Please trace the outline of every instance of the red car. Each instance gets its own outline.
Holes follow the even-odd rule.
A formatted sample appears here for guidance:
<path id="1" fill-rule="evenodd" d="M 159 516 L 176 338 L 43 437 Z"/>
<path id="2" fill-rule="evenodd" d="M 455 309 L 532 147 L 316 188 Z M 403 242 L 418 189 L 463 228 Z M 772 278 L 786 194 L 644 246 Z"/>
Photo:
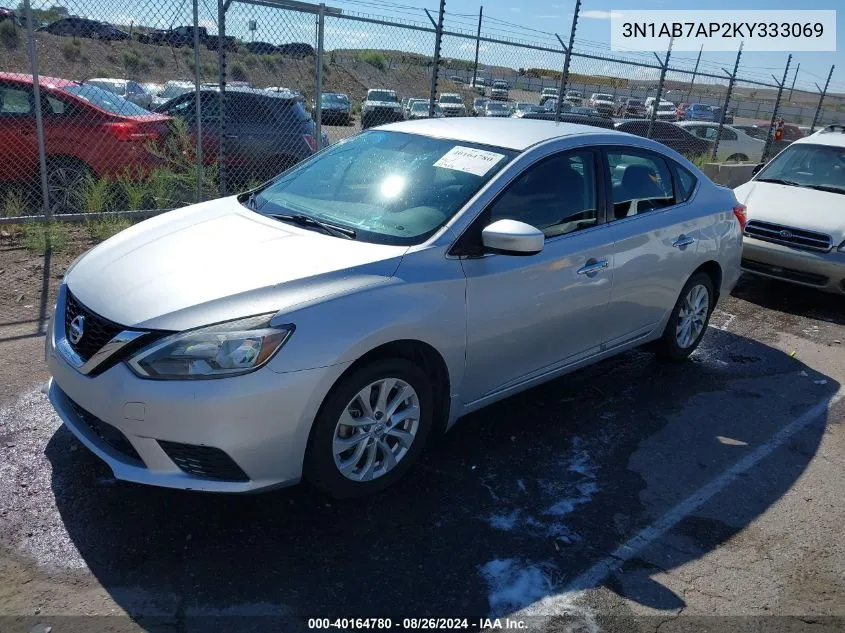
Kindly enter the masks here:
<path id="1" fill-rule="evenodd" d="M 50 203 L 54 213 L 66 213 L 80 210 L 81 204 L 81 185 L 89 175 L 97 177 L 116 175 L 125 169 L 146 171 L 158 164 L 158 159 L 146 149 L 149 141 L 160 141 L 168 132 L 169 117 L 152 113 L 110 92 L 97 87 L 57 78 L 40 77 L 40 89 Z M 38 183 L 39 165 L 33 83 L 31 75 L 0 72 L 0 183 Z"/>

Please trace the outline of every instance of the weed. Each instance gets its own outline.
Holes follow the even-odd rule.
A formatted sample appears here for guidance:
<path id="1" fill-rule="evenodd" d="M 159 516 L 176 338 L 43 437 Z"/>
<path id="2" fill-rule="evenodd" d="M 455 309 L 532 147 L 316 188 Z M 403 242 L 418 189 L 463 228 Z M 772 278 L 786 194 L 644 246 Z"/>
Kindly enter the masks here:
<path id="1" fill-rule="evenodd" d="M 150 64 L 146 59 L 139 55 L 135 49 L 129 49 L 123 53 L 123 62 L 126 69 L 130 75 L 144 74 L 150 71 Z"/>
<path id="2" fill-rule="evenodd" d="M 20 217 L 26 215 L 26 197 L 22 191 L 18 190 L 9 190 L 3 202 L 3 217 L 9 218 L 14 217 Z M 22 231 L 22 227 L 16 223 L 11 225 L 6 225 L 2 228 L 8 232 L 11 237 L 18 237 Z"/>
<path id="3" fill-rule="evenodd" d="M 388 66 L 387 58 L 382 54 L 375 51 L 362 51 L 357 54 L 357 59 L 370 65 L 382 71 L 386 71 Z"/>
<path id="4" fill-rule="evenodd" d="M 67 245 L 68 239 L 67 226 L 61 222 L 49 222 L 45 223 L 28 223 L 23 226 L 24 240 L 24 246 L 27 250 L 32 252 L 43 253 L 49 250 L 58 251 L 63 249 Z"/>
<path id="5" fill-rule="evenodd" d="M 91 238 L 94 242 L 102 242 L 129 227 L 133 224 L 128 218 L 116 215 L 112 217 L 92 221 L 87 224 L 88 231 Z"/>
<path id="6" fill-rule="evenodd" d="M 165 58 L 160 54 L 156 54 L 151 57 L 153 65 L 159 68 L 164 68 L 166 64 Z"/>
<path id="7" fill-rule="evenodd" d="M 244 65 L 240 62 L 235 62 L 231 64 L 230 69 L 230 75 L 233 81 L 249 81 L 249 75 Z"/>
<path id="8" fill-rule="evenodd" d="M 112 183 L 107 179 L 97 179 L 89 175 L 82 187 L 82 210 L 87 213 L 97 213 L 107 211 L 112 199 Z"/>
<path id="9" fill-rule="evenodd" d="M 67 62 L 77 62 L 81 56 L 81 48 L 79 43 L 75 40 L 71 40 L 62 44 L 61 49 L 62 55 Z"/>
<path id="10" fill-rule="evenodd" d="M 130 210 L 139 210 L 149 208 L 153 197 L 153 192 L 151 184 L 145 175 L 126 170 L 118 176 L 117 181 L 119 185 L 120 208 L 125 206 Z"/>

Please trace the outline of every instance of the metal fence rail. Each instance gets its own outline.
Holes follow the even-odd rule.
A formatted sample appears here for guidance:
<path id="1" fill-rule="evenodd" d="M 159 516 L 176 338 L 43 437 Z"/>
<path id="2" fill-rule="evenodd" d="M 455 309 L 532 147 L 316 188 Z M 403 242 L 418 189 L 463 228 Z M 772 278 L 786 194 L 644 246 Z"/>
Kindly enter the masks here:
<path id="1" fill-rule="evenodd" d="M 368 127 L 409 118 L 440 116 L 519 116 L 565 121 L 591 116 L 594 124 L 651 137 L 696 160 L 762 160 L 792 140 L 801 124 L 816 127 L 845 120 L 845 98 L 830 93 L 829 80 L 810 91 L 795 86 L 798 69 L 787 64 L 771 78 L 744 67 L 740 55 L 730 69 L 718 68 L 701 53 L 694 59 L 664 51 L 658 54 L 615 53 L 577 38 L 579 0 L 570 32 L 563 37 L 525 31 L 515 39 L 513 26 L 496 18 L 448 13 L 442 0 L 439 13 L 421 12 L 412 19 L 362 14 L 330 6 L 283 0 L 142 0 L 25 0 L 14 18 L 0 23 L 0 46 L 4 52 L 0 80 L 0 131 L 14 131 L 0 150 L 1 224 L 17 216 L 74 219 L 127 211 L 139 216 L 248 189 L 320 150 Z M 773 124 L 785 120 L 783 139 L 774 139 Z"/>

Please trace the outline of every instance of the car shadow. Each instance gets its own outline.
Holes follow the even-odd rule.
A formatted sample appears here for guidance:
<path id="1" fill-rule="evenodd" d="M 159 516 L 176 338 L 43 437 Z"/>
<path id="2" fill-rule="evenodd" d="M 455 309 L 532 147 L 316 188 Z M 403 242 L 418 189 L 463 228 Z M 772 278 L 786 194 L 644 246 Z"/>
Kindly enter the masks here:
<path id="1" fill-rule="evenodd" d="M 419 465 L 395 488 L 368 500 L 332 501 L 304 486 L 257 495 L 229 496 L 165 490 L 115 482 L 106 466 L 86 451 L 70 449 L 77 440 L 62 426 L 45 449 L 52 466 L 52 489 L 66 531 L 91 572 L 123 610 L 149 631 L 214 630 L 214 617 L 239 614 L 238 630 L 267 630 L 267 618 L 354 617 L 484 616 L 511 612 L 566 588 L 587 569 L 789 425 L 806 410 L 833 397 L 840 385 L 777 349 L 713 327 L 691 361 L 668 365 L 641 351 L 633 351 L 556 380 L 465 417 L 450 433 L 427 449 Z M 620 572 L 595 581 L 627 598 L 660 610 L 684 607 L 684 599 L 650 578 L 656 570 L 671 569 L 705 555 L 745 528 L 790 489 L 813 458 L 825 428 L 824 420 L 807 426 L 796 441 L 720 492 L 716 501 L 681 519 L 658 541 L 672 548 L 631 557 Z M 307 630 L 298 618 L 275 630 Z"/>
<path id="2" fill-rule="evenodd" d="M 762 307 L 796 316 L 818 319 L 839 325 L 845 325 L 845 295 L 836 295 L 797 285 L 744 273 L 732 292 L 733 296 Z"/>

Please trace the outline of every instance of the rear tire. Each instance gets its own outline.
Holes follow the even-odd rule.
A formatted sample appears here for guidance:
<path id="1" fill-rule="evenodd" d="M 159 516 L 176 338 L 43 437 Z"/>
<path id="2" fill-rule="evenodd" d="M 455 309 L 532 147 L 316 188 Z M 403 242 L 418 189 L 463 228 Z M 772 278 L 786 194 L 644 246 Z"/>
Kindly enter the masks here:
<path id="1" fill-rule="evenodd" d="M 355 370 L 340 380 L 325 399 L 315 420 L 306 454 L 304 476 L 312 485 L 336 498 L 356 498 L 376 493 L 392 485 L 410 470 L 423 448 L 433 423 L 434 405 L 433 389 L 425 372 L 411 361 L 400 358 L 378 360 Z"/>
<path id="2" fill-rule="evenodd" d="M 68 157 L 57 157 L 47 159 L 47 179 L 49 203 L 53 214 L 64 214 L 80 212 L 83 210 L 83 190 L 86 180 L 93 175 L 92 170 L 84 163 L 76 159 Z"/>
<path id="3" fill-rule="evenodd" d="M 727 162 L 746 162 L 748 161 L 748 157 L 746 155 L 742 154 L 733 154 L 727 158 Z"/>
<path id="4" fill-rule="evenodd" d="M 663 335 L 656 343 L 655 350 L 658 355 L 672 361 L 683 361 L 697 348 L 705 333 L 715 304 L 715 295 L 713 282 L 710 276 L 703 272 L 697 272 L 691 276 L 683 288 L 666 325 Z"/>

